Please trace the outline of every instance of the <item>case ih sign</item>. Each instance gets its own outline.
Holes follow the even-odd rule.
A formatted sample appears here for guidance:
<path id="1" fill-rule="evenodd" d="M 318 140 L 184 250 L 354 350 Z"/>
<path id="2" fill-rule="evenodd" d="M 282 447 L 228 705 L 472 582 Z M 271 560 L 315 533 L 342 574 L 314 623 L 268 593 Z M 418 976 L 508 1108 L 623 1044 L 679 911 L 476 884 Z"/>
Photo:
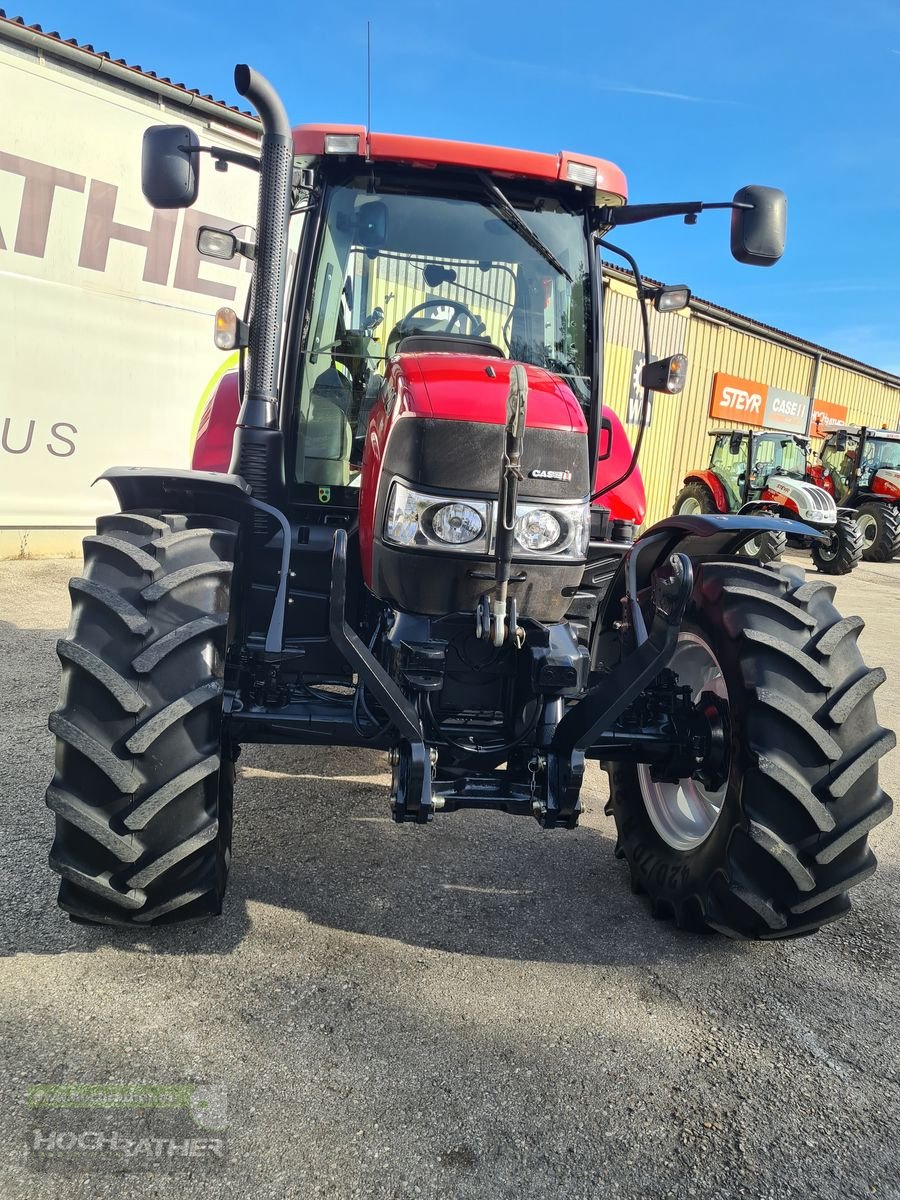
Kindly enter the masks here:
<path id="1" fill-rule="evenodd" d="M 714 375 L 710 412 L 713 418 L 806 435 L 808 427 L 810 400 L 808 396 L 719 372 Z"/>

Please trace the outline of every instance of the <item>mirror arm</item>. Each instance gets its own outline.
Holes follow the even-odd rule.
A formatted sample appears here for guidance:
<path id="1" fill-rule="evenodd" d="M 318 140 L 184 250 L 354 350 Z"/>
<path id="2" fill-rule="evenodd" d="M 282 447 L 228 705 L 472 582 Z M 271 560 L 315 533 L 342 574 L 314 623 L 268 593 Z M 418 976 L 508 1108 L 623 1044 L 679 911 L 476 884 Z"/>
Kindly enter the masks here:
<path id="1" fill-rule="evenodd" d="M 630 225 L 669 216 L 683 216 L 691 223 L 701 211 L 716 209 L 752 209 L 752 205 L 745 202 L 697 202 L 668 203 L 613 206 L 605 206 L 595 210 L 595 227 Z"/>
<path id="2" fill-rule="evenodd" d="M 260 161 L 257 157 L 247 154 L 222 148 L 207 146 L 182 146 L 178 148 L 186 153 L 193 154 L 208 153 L 215 161 L 217 170 L 226 171 L 229 164 L 240 166 L 259 172 L 260 168 Z"/>

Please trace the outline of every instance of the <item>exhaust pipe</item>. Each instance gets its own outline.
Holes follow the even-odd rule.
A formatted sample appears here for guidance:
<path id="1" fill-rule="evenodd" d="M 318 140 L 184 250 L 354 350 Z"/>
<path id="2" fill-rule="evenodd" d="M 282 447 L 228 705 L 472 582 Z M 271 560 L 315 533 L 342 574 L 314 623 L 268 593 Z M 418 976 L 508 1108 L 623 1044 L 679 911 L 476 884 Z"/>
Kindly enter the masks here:
<path id="1" fill-rule="evenodd" d="M 253 294 L 246 393 L 243 398 L 238 423 L 238 428 L 271 430 L 278 427 L 277 385 L 286 273 L 287 240 L 293 172 L 293 142 L 290 124 L 282 101 L 267 79 L 247 65 L 237 65 L 234 72 L 235 90 L 255 108 L 263 124 L 257 227 L 257 249 L 253 279 Z M 242 465 L 237 434 L 232 469 L 240 473 Z"/>

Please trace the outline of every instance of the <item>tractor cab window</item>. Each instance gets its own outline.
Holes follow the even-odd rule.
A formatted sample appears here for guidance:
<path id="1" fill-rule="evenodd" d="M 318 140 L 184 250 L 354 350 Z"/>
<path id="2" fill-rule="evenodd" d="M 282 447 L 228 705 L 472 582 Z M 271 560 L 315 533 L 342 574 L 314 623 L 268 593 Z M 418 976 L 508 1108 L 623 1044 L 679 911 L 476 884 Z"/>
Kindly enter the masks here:
<path id="1" fill-rule="evenodd" d="M 356 481 L 358 448 L 383 379 L 387 360 L 399 351 L 433 351 L 497 355 L 546 368 L 566 381 L 583 404 L 589 402 L 588 265 L 583 213 L 569 209 L 548 189 L 517 190 L 506 180 L 504 190 L 522 218 L 564 269 L 565 275 L 500 215 L 491 196 L 472 181 L 461 183 L 458 193 L 422 192 L 422 178 L 388 171 L 328 188 L 324 224 L 304 326 L 297 405 L 298 437 L 295 471 L 297 482 L 344 486 Z"/>
<path id="2" fill-rule="evenodd" d="M 711 468 L 720 479 L 728 494 L 731 507 L 737 508 L 743 501 L 743 491 L 745 482 L 747 463 L 747 441 L 745 437 L 740 439 L 729 433 L 716 435 L 711 462 Z"/>
<path id="3" fill-rule="evenodd" d="M 860 486 L 865 487 L 869 486 L 873 475 L 879 470 L 900 470 L 900 439 L 891 439 L 870 434 L 866 438 L 861 464 Z"/>
<path id="4" fill-rule="evenodd" d="M 750 480 L 753 487 L 762 487 L 770 475 L 775 474 L 790 475 L 801 479 L 805 476 L 806 464 L 806 452 L 805 443 L 787 434 L 762 435 L 755 438 L 751 456 Z"/>
<path id="5" fill-rule="evenodd" d="M 828 438 L 821 452 L 822 465 L 830 469 L 832 482 L 835 490 L 835 498 L 839 504 L 852 491 L 858 460 L 860 437 L 842 433 Z"/>

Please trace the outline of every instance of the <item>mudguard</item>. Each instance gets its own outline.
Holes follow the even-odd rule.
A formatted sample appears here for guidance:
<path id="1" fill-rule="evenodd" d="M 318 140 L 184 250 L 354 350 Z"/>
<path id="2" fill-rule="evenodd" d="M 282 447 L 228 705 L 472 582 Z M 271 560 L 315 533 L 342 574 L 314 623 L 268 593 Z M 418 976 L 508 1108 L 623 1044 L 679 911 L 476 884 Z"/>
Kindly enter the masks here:
<path id="1" fill-rule="evenodd" d="M 249 507 L 251 488 L 242 477 L 224 473 L 168 468 L 113 466 L 97 477 L 110 483 L 122 510 L 143 509 L 149 508 L 218 515 L 237 520 L 245 516 Z"/>
<path id="2" fill-rule="evenodd" d="M 711 470 L 706 469 L 693 471 L 684 477 L 683 483 L 688 484 L 696 481 L 707 487 L 712 495 L 718 512 L 727 514 L 729 510 L 729 501 L 725 489 L 717 475 Z"/>
<path id="3" fill-rule="evenodd" d="M 702 514 L 690 515 L 680 514 L 665 518 L 647 529 L 637 540 L 622 560 L 605 595 L 596 628 L 601 628 L 620 616 L 622 599 L 627 593 L 634 602 L 638 593 L 648 586 L 652 573 L 676 551 L 685 553 L 691 558 L 705 559 L 735 554 L 744 543 L 759 533 L 767 531 L 784 532 L 791 536 L 821 540 L 821 532 L 799 521 L 751 514 Z"/>
<path id="4" fill-rule="evenodd" d="M 268 653 L 281 653 L 284 640 L 284 619 L 290 568 L 291 534 L 289 522 L 282 511 L 252 496 L 250 487 L 240 475 L 169 468 L 146 468 L 117 466 L 108 469 L 97 478 L 110 482 L 122 510 L 149 509 L 219 516 L 242 522 L 255 510 L 266 514 L 279 525 L 281 532 L 281 565 L 265 647 Z"/>

